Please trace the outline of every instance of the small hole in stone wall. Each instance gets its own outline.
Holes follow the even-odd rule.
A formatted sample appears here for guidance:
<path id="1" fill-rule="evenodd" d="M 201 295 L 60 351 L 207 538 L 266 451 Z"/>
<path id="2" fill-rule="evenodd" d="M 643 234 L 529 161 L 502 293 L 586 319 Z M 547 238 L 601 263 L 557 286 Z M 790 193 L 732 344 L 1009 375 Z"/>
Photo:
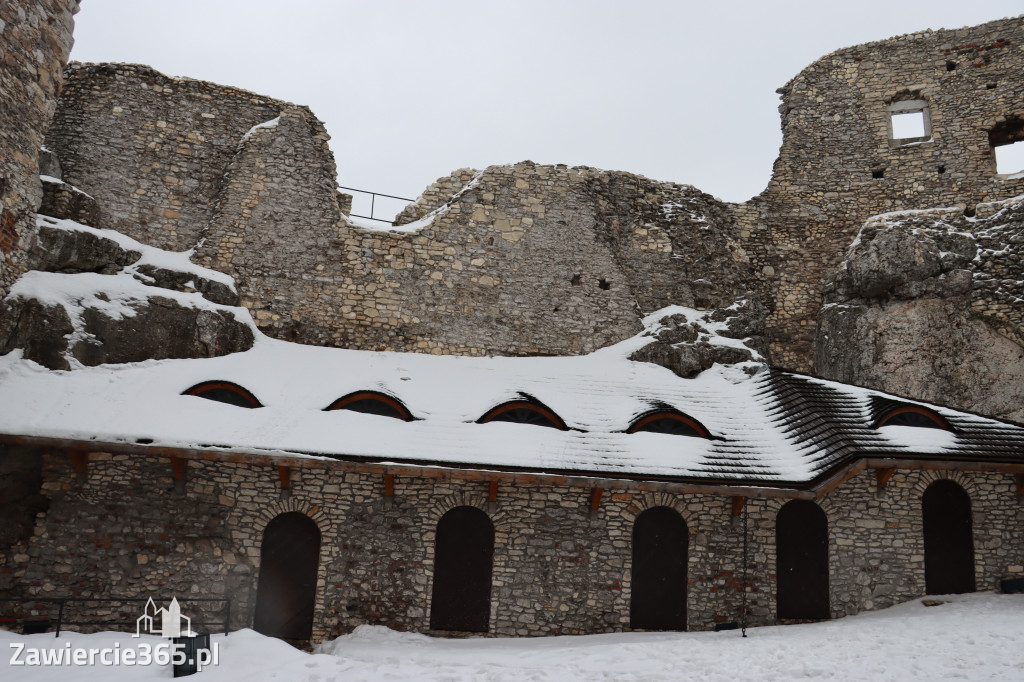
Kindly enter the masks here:
<path id="1" fill-rule="evenodd" d="M 963 213 L 965 217 L 973 217 L 977 214 L 974 206 L 966 206 Z"/>
<path id="2" fill-rule="evenodd" d="M 873 179 L 880 179 L 884 178 L 884 169 L 875 169 L 877 170 L 873 170 L 871 174 Z"/>
<path id="3" fill-rule="evenodd" d="M 489 247 L 490 246 L 494 244 L 494 240 L 493 237 L 489 237 L 486 239 L 486 243 Z"/>
<path id="4" fill-rule="evenodd" d="M 947 71 L 954 71 L 957 67 L 957 66 L 956 62 L 952 61 L 947 61 L 945 65 Z"/>
<path id="5" fill-rule="evenodd" d="M 937 173 L 939 174 L 943 174 L 946 172 L 946 168 L 944 165 L 940 165 L 937 169 Z"/>
<path id="6" fill-rule="evenodd" d="M 610 287 L 610 283 L 608 282 L 604 279 L 599 279 L 598 285 L 600 289 L 604 290 L 608 290 Z"/>
<path id="7" fill-rule="evenodd" d="M 571 284 L 574 286 L 579 286 L 581 283 L 581 275 L 575 273 L 571 279 Z"/>
<path id="8" fill-rule="evenodd" d="M 985 88 L 989 90 L 996 89 L 997 85 L 997 83 L 993 82 L 987 84 Z"/>

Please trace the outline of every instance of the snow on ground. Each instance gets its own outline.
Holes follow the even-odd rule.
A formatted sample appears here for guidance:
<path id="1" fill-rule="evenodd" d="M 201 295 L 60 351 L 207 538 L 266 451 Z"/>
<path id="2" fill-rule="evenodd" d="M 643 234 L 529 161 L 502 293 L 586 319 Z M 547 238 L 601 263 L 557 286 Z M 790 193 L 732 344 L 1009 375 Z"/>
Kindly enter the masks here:
<path id="1" fill-rule="evenodd" d="M 438 680 L 510 680 L 567 682 L 575 680 L 657 681 L 686 679 L 736 682 L 774 680 L 904 681 L 909 680 L 1024 680 L 1024 651 L 1018 634 L 1024 630 L 1024 595 L 976 594 L 934 598 L 947 603 L 926 608 L 919 599 L 882 611 L 816 624 L 750 628 L 746 640 L 739 631 L 688 633 L 628 633 L 540 638 L 476 638 L 448 640 L 392 631 L 380 626 L 361 626 L 351 634 L 321 645 L 315 654 L 301 652 L 284 643 L 246 630 L 212 638 L 220 647 L 220 663 L 190 678 L 199 682 L 337 682 L 359 680 L 411 681 Z M 161 679 L 171 677 L 169 667 L 14 667 L 9 665 L 11 643 L 23 643 L 27 647 L 62 646 L 69 640 L 73 647 L 135 647 L 140 641 L 127 634 L 109 633 L 22 636 L 0 631 L 0 644 L 9 652 L 0 668 L 0 679 L 27 682 Z"/>

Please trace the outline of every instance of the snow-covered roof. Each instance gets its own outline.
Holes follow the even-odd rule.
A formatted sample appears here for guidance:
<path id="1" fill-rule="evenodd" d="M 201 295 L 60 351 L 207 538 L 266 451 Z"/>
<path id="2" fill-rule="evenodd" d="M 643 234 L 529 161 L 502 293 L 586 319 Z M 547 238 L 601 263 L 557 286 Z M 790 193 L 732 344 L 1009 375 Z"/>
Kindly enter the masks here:
<path id="1" fill-rule="evenodd" d="M 52 371 L 22 358 L 19 350 L 0 358 L 0 434 L 101 443 L 124 443 L 155 447 L 308 455 L 369 461 L 626 478 L 721 481 L 778 487 L 812 482 L 851 458 L 877 456 L 1018 460 L 1024 459 L 1024 428 L 935 406 L 955 432 L 904 426 L 874 426 L 889 397 L 872 391 L 768 369 L 751 376 L 738 367 L 717 365 L 689 380 L 662 367 L 626 358 L 647 340 L 640 336 L 582 357 L 480 358 L 347 350 L 297 345 L 260 336 L 251 350 L 211 359 L 167 360 Z M 565 420 L 567 431 L 509 422 L 475 423 L 491 407 L 527 396 L 541 402 Z M 324 411 L 336 398 L 364 389 L 393 395 L 411 411 L 413 422 L 345 410 Z M 626 431 L 637 418 L 658 408 L 682 411 L 705 426 L 713 438 Z M 233 382 L 251 391 L 264 407 L 250 410 L 181 393 L 197 384 L 213 380 Z"/>

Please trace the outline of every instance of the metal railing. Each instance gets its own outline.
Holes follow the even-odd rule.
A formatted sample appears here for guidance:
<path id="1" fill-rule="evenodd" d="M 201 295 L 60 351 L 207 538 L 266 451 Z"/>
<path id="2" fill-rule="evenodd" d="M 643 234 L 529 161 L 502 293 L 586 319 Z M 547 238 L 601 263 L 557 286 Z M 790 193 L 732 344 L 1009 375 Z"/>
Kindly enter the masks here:
<path id="1" fill-rule="evenodd" d="M 137 620 L 128 621 L 105 619 L 85 621 L 81 620 L 67 620 L 65 616 L 66 606 L 73 603 L 108 604 L 145 603 L 150 598 L 122 598 L 118 599 L 100 598 L 64 597 L 43 598 L 45 597 L 9 598 L 0 597 L 0 603 L 44 603 L 57 605 L 57 613 L 55 627 L 55 636 L 59 637 L 63 626 L 137 626 Z M 184 597 L 178 602 L 191 603 L 203 602 L 210 603 L 219 603 L 223 605 L 225 615 L 223 621 L 191 621 L 193 626 L 221 626 L 224 634 L 228 634 L 231 612 L 231 598 L 194 598 Z M 24 625 L 30 623 L 45 623 L 48 630 L 53 621 L 49 614 L 33 614 L 29 615 L 5 614 L 0 611 L 0 624 L 11 624 Z M 153 602 L 168 603 L 170 599 L 157 600 Z"/>
<path id="2" fill-rule="evenodd" d="M 389 224 L 393 224 L 393 220 L 388 220 L 374 217 L 376 197 L 384 197 L 394 199 L 411 203 L 416 200 L 407 198 L 364 190 L 348 187 L 338 185 L 339 189 L 346 190 L 363 194 L 367 194 L 371 196 L 371 208 L 369 216 L 351 213 L 353 217 L 368 219 Z"/>

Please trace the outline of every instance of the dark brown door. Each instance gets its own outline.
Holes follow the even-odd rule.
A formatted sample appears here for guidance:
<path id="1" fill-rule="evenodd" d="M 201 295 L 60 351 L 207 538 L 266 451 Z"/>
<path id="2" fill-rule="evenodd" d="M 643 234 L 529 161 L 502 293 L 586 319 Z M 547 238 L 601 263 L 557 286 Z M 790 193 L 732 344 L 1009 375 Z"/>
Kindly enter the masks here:
<path id="1" fill-rule="evenodd" d="M 784 505 L 778 513 L 776 529 L 777 569 L 777 618 L 784 619 L 815 620 L 830 618 L 829 589 L 828 543 L 827 517 L 818 505 L 808 500 L 793 500 Z"/>
<path id="2" fill-rule="evenodd" d="M 487 632 L 489 623 L 492 562 L 494 543 L 494 528 L 487 514 L 475 507 L 461 506 L 448 511 L 440 520 L 437 527 L 430 627 L 436 630 L 450 630 L 472 632 Z"/>
<path id="3" fill-rule="evenodd" d="M 266 635 L 291 640 L 304 640 L 311 638 L 316 592 L 317 573 L 321 538 L 321 533 L 315 522 L 303 513 L 288 512 L 271 519 L 264 532 L 261 550 L 261 562 L 254 622 L 254 630 Z"/>
<path id="4" fill-rule="evenodd" d="M 955 482 L 943 479 L 932 483 L 925 492 L 922 499 L 926 589 L 928 594 L 951 594 L 971 592 L 975 591 L 974 554 L 970 499 L 965 490 Z"/>
<path id="5" fill-rule="evenodd" d="M 636 519 L 633 531 L 633 554 L 631 598 L 631 627 L 635 629 L 658 630 L 686 630 L 686 618 L 688 545 L 689 536 L 686 522 L 676 511 L 668 507 L 654 507 L 643 512 Z"/>

